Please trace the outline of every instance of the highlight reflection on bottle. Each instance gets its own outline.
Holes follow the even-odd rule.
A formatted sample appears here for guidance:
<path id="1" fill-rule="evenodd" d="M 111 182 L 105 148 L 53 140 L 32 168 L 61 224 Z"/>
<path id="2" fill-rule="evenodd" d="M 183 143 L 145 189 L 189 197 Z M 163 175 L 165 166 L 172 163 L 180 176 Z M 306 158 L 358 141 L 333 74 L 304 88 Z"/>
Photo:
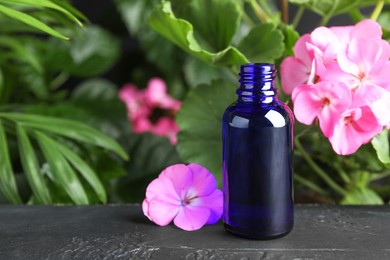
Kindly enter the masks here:
<path id="1" fill-rule="evenodd" d="M 240 236 L 257 239 L 268 239 L 282 236 L 291 231 L 294 222 L 293 211 L 294 206 L 293 201 L 292 173 L 293 159 L 293 118 L 291 110 L 277 98 L 277 90 L 274 85 L 276 70 L 274 65 L 262 63 L 253 63 L 241 65 L 240 80 L 240 87 L 236 92 L 238 96 L 237 101 L 227 108 L 224 114 L 222 123 L 223 143 L 223 176 L 224 210 L 223 218 L 225 229 L 229 232 Z"/>

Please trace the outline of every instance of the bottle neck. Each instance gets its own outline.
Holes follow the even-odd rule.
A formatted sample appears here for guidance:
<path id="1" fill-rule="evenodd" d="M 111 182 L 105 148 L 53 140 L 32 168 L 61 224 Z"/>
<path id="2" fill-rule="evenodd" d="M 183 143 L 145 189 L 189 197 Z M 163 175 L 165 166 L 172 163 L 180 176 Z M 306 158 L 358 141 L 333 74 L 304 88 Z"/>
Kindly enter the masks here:
<path id="1" fill-rule="evenodd" d="M 238 96 L 237 103 L 259 103 L 268 104 L 277 101 L 278 90 L 274 85 L 275 75 L 276 77 L 276 71 L 275 66 L 271 64 L 261 63 L 252 63 L 248 64 L 241 65 L 240 77 L 239 81 L 240 85 L 236 92 Z"/>

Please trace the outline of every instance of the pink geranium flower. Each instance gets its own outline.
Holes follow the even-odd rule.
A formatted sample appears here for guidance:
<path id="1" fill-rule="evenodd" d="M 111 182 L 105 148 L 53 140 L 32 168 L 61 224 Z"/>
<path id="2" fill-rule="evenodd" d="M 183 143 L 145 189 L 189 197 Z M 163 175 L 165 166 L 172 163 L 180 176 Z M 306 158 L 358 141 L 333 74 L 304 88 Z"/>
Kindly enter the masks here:
<path id="1" fill-rule="evenodd" d="M 353 26 L 333 27 L 320 27 L 314 30 L 311 34 L 302 36 L 297 42 L 294 49 L 295 57 L 288 57 L 281 63 L 281 80 L 283 89 L 287 93 L 292 93 L 292 98 L 294 105 L 294 113 L 298 121 L 309 125 L 318 119 L 321 130 L 331 143 L 335 152 L 344 155 L 353 153 L 363 144 L 368 142 L 385 127 L 390 127 L 390 44 L 382 39 L 382 28 L 377 22 L 370 20 L 364 20 Z"/>
<path id="2" fill-rule="evenodd" d="M 181 101 L 176 100 L 168 95 L 166 86 L 164 81 L 158 78 L 152 78 L 148 83 L 146 90 L 139 90 L 134 84 L 128 84 L 121 88 L 119 94 L 120 99 L 125 103 L 128 111 L 128 118 L 132 124 L 133 130 L 136 133 L 150 132 L 157 135 L 168 137 L 172 144 L 177 144 L 177 138 L 176 136 L 179 129 L 174 119 L 174 117 L 181 106 Z M 155 111 L 159 111 L 161 115 L 156 117 Z"/>
<path id="3" fill-rule="evenodd" d="M 331 143 L 333 148 L 338 154 L 342 155 L 346 155 L 353 154 L 361 145 L 369 142 L 375 135 L 379 134 L 382 130 L 382 126 L 378 124 L 377 119 L 369 108 L 366 105 L 365 107 L 353 109 L 349 109 L 342 113 L 339 119 L 335 125 L 333 135 L 328 139 Z"/>
<path id="4" fill-rule="evenodd" d="M 309 125 L 313 123 L 314 119 L 318 117 L 321 129 L 325 136 L 328 137 L 333 134 L 334 125 L 338 119 L 340 114 L 350 106 L 351 102 L 351 95 L 349 89 L 343 84 L 323 81 L 314 85 L 301 85 L 294 89 L 292 96 L 292 99 L 295 105 L 293 110 L 298 121 L 305 124 Z"/>
<path id="5" fill-rule="evenodd" d="M 158 178 L 152 181 L 147 188 L 146 193 L 146 197 L 142 205 L 144 214 L 152 221 L 161 226 L 166 226 L 173 221 L 175 225 L 184 230 L 190 231 L 199 229 L 206 224 L 214 224 L 219 220 L 222 214 L 223 206 L 223 198 L 222 191 L 216 188 L 217 183 L 213 175 L 205 168 L 197 164 L 191 164 L 187 165 L 181 164 L 177 164 L 167 168 L 160 174 Z"/>
<path id="6" fill-rule="evenodd" d="M 390 47 L 388 42 L 369 39 L 353 39 L 348 46 L 346 50 L 338 53 L 337 59 L 337 63 L 332 66 L 328 67 L 321 77 L 325 80 L 343 82 L 351 89 L 353 96 L 353 107 L 359 107 L 368 105 L 382 97 L 383 94 L 390 85 L 390 80 L 389 76 L 390 70 L 390 62 L 388 61 L 390 56 Z"/>

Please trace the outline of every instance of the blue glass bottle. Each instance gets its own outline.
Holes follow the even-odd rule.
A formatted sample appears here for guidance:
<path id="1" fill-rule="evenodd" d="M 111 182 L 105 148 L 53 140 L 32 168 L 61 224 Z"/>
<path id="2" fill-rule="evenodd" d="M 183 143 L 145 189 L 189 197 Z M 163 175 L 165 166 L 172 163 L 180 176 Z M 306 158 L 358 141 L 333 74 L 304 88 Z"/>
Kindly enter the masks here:
<path id="1" fill-rule="evenodd" d="M 274 85 L 276 70 L 274 65 L 262 63 L 249 63 L 241 66 L 240 79 L 240 86 L 236 92 L 238 96 L 237 101 L 228 107 L 224 113 L 222 125 L 223 141 L 223 177 L 224 209 L 223 218 L 225 230 L 236 235 L 254 239 L 269 239 L 282 236 L 291 231 L 294 222 L 293 211 L 294 206 L 293 201 L 292 173 L 293 159 L 293 118 L 291 110 L 277 98 L 278 91 Z"/>

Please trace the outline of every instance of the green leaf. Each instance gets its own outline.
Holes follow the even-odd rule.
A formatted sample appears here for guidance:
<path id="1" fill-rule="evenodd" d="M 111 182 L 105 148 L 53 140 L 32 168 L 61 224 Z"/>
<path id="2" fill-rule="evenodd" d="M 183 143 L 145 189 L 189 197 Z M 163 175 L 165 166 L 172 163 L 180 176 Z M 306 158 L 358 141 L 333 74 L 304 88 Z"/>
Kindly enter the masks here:
<path id="1" fill-rule="evenodd" d="M 158 32 L 164 36 L 184 50 L 205 62 L 219 66 L 244 64 L 242 63 L 249 63 L 245 56 L 234 47 L 229 45 L 232 34 L 232 28 L 228 29 L 229 26 L 233 27 L 235 32 L 240 17 L 239 6 L 233 1 L 208 1 L 210 9 L 214 9 L 219 6 L 225 6 L 222 2 L 228 3 L 229 9 L 229 16 L 219 10 L 212 14 L 217 16 L 212 18 L 213 21 L 220 20 L 215 24 L 209 23 L 209 20 L 202 20 L 203 24 L 199 24 L 200 20 L 196 25 L 196 29 L 189 21 L 177 18 L 173 12 L 170 2 L 164 2 L 156 7 L 151 14 L 149 18 L 149 23 L 152 29 Z M 208 10 L 205 13 L 212 15 Z M 206 36 L 201 34 L 206 32 Z M 220 46 L 225 46 L 222 50 Z M 204 14 L 196 14 L 203 16 Z M 200 31 L 195 31 L 197 28 Z M 197 8 L 194 12 L 199 10 Z M 206 29 L 208 25 L 210 28 Z M 214 35 L 211 33 L 217 33 Z"/>
<path id="2" fill-rule="evenodd" d="M 88 18 L 78 10 L 74 7 L 73 7 L 69 1 L 57 0 L 50 0 L 53 2 L 69 11 L 71 14 L 80 19 L 86 21 L 88 21 Z"/>
<path id="3" fill-rule="evenodd" d="M 116 62 L 119 57 L 120 51 L 120 42 L 114 35 L 100 27 L 91 25 L 73 35 L 72 41 L 65 42 L 54 39 L 48 43 L 49 44 L 45 59 L 48 66 L 57 70 L 63 71 L 76 76 L 89 77 L 103 73 L 107 70 Z"/>
<path id="4" fill-rule="evenodd" d="M 144 26 L 145 16 L 151 11 L 153 7 L 159 1 L 153 0 L 134 0 L 130 1 L 126 0 L 115 0 L 116 4 L 121 15 L 122 19 L 129 31 L 134 36 L 139 33 L 142 27 Z"/>
<path id="5" fill-rule="evenodd" d="M 368 188 L 360 189 L 362 188 L 353 188 L 346 193 L 343 199 L 340 203 L 343 205 L 381 205 L 383 204 L 383 200 L 381 198 L 377 193 L 372 190 Z"/>
<path id="6" fill-rule="evenodd" d="M 389 8 L 385 8 L 381 13 L 378 18 L 377 22 L 381 25 L 383 31 L 383 35 L 382 38 L 388 41 L 390 40 L 390 12 Z"/>
<path id="7" fill-rule="evenodd" d="M 301 5 L 317 13 L 322 16 L 331 16 L 347 12 L 356 8 L 366 7 L 367 6 L 376 4 L 377 0 L 320 0 L 322 1 L 314 0 L 290 0 L 288 1 L 294 4 Z"/>
<path id="8" fill-rule="evenodd" d="M 34 197 L 38 203 L 51 204 L 51 199 L 50 194 L 45 182 L 44 178 L 40 172 L 40 168 L 36 157 L 35 152 L 29 139 L 23 127 L 19 124 L 17 124 L 16 129 L 18 144 L 20 155 L 21 160 L 25 175 L 33 192 Z"/>
<path id="9" fill-rule="evenodd" d="M 239 26 L 241 18 L 241 9 L 236 0 L 216 0 L 212 1 L 208 0 L 197 0 L 195 1 L 189 1 L 176 4 L 173 0 L 173 9 L 177 15 L 179 17 L 189 22 L 193 27 L 194 36 L 203 48 L 211 52 L 216 52 L 227 48 L 231 43 L 232 39 L 236 32 Z"/>
<path id="10" fill-rule="evenodd" d="M 43 115 L 46 116 L 64 118 L 82 122 L 98 129 L 104 133 L 117 140 L 122 136 L 127 136 L 131 132 L 125 105 L 118 97 L 118 93 L 117 86 L 106 80 L 96 78 L 87 80 L 76 87 L 72 93 L 70 100 L 60 102 L 56 104 L 51 104 L 50 107 L 46 104 L 31 106 L 25 111 L 26 113 Z"/>
<path id="11" fill-rule="evenodd" d="M 0 113 L 0 117 L 2 117 L 18 122 L 23 123 L 23 126 L 29 127 L 37 130 L 41 130 L 46 131 L 63 136 L 86 143 L 102 147 L 115 152 L 120 155 L 124 159 L 128 159 L 128 156 L 121 146 L 112 138 L 91 127 L 78 121 L 57 118 L 37 115 L 14 113 Z"/>
<path id="12" fill-rule="evenodd" d="M 284 37 L 282 32 L 276 28 L 275 24 L 262 24 L 256 26 L 251 29 L 246 37 L 244 37 L 238 46 L 238 49 L 252 62 L 266 62 L 273 63 L 275 59 L 279 58 L 283 54 L 284 50 Z"/>
<path id="13" fill-rule="evenodd" d="M 0 104 L 3 99 L 6 86 L 4 80 L 3 70 L 0 67 Z"/>
<path id="14" fill-rule="evenodd" d="M 26 61 L 32 68 L 36 70 L 36 72 L 42 73 L 43 72 L 43 68 L 40 61 L 39 57 L 34 53 L 32 49 L 33 41 L 29 41 L 31 40 L 25 38 L 21 39 L 13 37 L 8 36 L 2 36 L 0 39 L 0 45 L 1 45 L 8 48 L 13 52 L 15 53 L 15 58 L 21 60 Z"/>
<path id="15" fill-rule="evenodd" d="M 387 168 L 390 168 L 390 158 L 389 139 L 389 131 L 390 130 L 386 129 L 372 139 L 371 143 L 375 150 L 376 150 L 378 158 Z"/>
<path id="16" fill-rule="evenodd" d="M 68 162 L 60 151 L 64 151 L 65 150 L 58 146 L 60 145 L 46 135 L 36 131 L 35 134 L 42 151 L 50 166 L 52 173 L 54 177 L 54 181 L 57 185 L 65 190 L 74 203 L 81 205 L 88 204 L 89 202 L 86 194 L 83 187 L 80 182 L 76 174 Z"/>
<path id="17" fill-rule="evenodd" d="M 218 68 L 210 65 L 192 57 L 188 57 L 183 67 L 183 70 L 186 81 L 190 86 L 196 86 L 200 84 L 209 84 L 213 79 L 217 79 L 225 77 L 222 73 L 221 68 Z"/>
<path id="18" fill-rule="evenodd" d="M 222 131 L 221 123 L 223 114 L 225 110 L 232 102 L 236 100 L 235 88 L 233 84 L 223 80 L 212 81 L 210 85 L 203 84 L 198 86 L 193 90 L 189 92 L 176 119 L 180 129 L 178 136 L 178 151 L 182 160 L 188 163 L 196 163 L 200 164 L 208 169 L 221 181 L 222 163 Z"/>
<path id="19" fill-rule="evenodd" d="M 70 39 L 37 19 L 32 16 L 16 10 L 14 10 L 3 5 L 0 5 L 0 13 L 2 13 L 5 15 L 18 20 L 28 25 L 38 29 L 51 35 L 59 38 L 66 39 Z"/>
<path id="20" fill-rule="evenodd" d="M 0 119 L 0 190 L 6 199 L 11 202 L 15 204 L 19 204 L 22 202 L 20 197 L 18 191 L 11 163 L 9 153 L 7 142 L 7 138 L 5 132 L 2 121 Z"/>
<path id="21" fill-rule="evenodd" d="M 91 167 L 75 153 L 71 150 L 65 146 L 57 142 L 56 141 L 56 145 L 60 153 L 68 160 L 70 164 L 72 164 L 75 169 L 77 169 L 94 190 L 98 197 L 101 202 L 106 203 L 107 201 L 107 196 L 104 188 L 101 182 L 94 171 L 93 171 Z"/>
<path id="22" fill-rule="evenodd" d="M 149 183 L 158 176 L 163 169 L 169 166 L 180 162 L 180 160 L 175 147 L 170 144 L 167 138 L 158 136 L 148 133 L 138 135 L 132 135 L 123 139 L 122 143 L 129 154 L 137 157 L 137 159 L 129 161 L 124 165 L 127 171 L 127 175 L 117 181 L 116 187 L 117 193 L 122 202 L 131 203 L 141 203 L 145 195 L 145 191 Z"/>
<path id="23" fill-rule="evenodd" d="M 84 100 L 97 100 L 101 102 L 106 101 L 113 99 L 118 99 L 118 95 L 117 86 L 111 82 L 105 79 L 101 78 L 93 78 L 82 82 L 72 92 L 71 98 L 74 100 L 78 100 L 82 102 Z"/>
<path id="24" fill-rule="evenodd" d="M 282 31 L 284 35 L 284 40 L 285 50 L 284 55 L 287 56 L 294 56 L 293 48 L 296 42 L 299 38 L 300 36 L 298 32 L 296 31 L 292 25 L 286 25 L 282 27 Z"/>
<path id="25" fill-rule="evenodd" d="M 65 15 L 80 26 L 82 26 L 82 23 L 70 12 L 69 11 L 53 2 L 46 0 L 36 0 L 32 1 L 30 0 L 11 0 L 13 1 L 7 0 L 0 0 L 0 3 L 8 4 L 22 4 L 26 5 L 30 7 L 44 7 L 53 9 L 58 11 L 64 14 Z"/>

